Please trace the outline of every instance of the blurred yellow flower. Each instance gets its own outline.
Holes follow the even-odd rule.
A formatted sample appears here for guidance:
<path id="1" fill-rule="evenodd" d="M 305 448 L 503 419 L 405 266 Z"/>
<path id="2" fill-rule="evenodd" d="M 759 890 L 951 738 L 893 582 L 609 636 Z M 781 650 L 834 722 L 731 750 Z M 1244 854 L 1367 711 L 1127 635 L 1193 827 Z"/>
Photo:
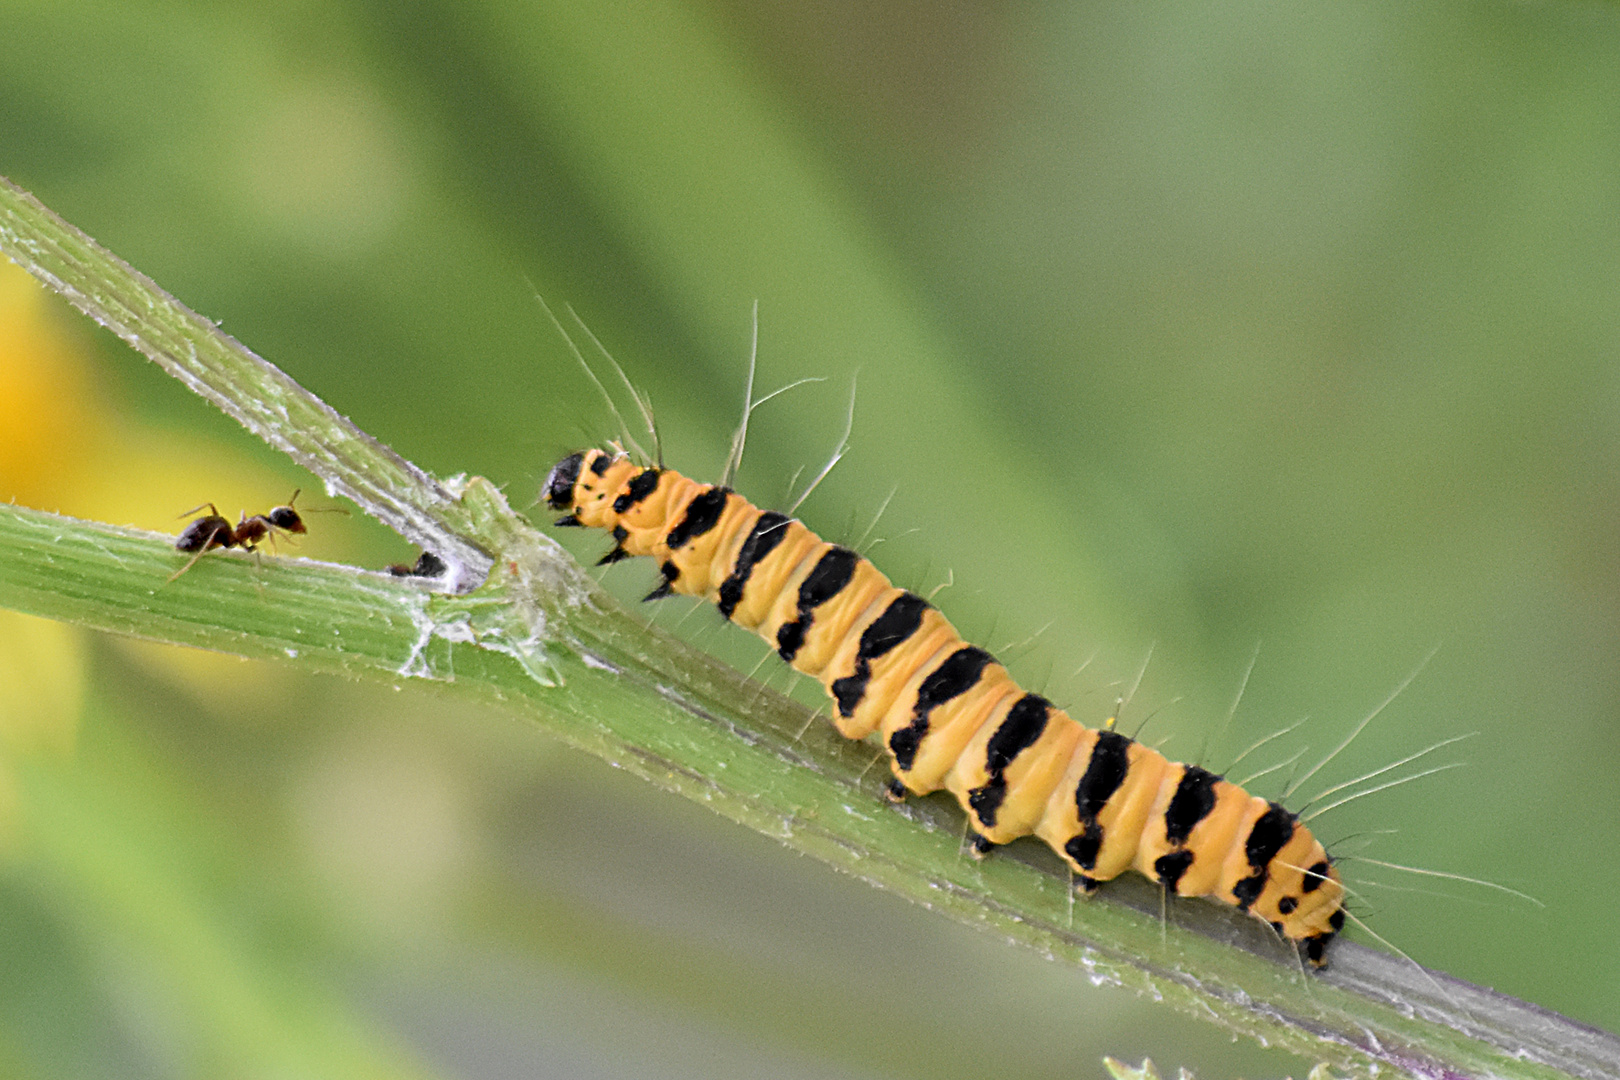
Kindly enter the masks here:
<path id="1" fill-rule="evenodd" d="M 77 487 L 94 452 L 100 410 L 91 404 L 81 361 L 74 347 L 46 311 L 47 293 L 24 270 L 0 259 L 0 497 L 48 510 L 61 492 Z"/>
<path id="2" fill-rule="evenodd" d="M 99 395 L 87 361 L 91 341 L 61 304 L 20 267 L 0 258 L 0 499 L 80 517 L 177 533 L 177 512 L 211 497 L 227 515 L 242 507 L 254 512 L 285 501 L 294 485 L 214 445 L 184 434 L 139 426 Z M 16 802 L 9 763 L 17 754 L 71 750 L 84 695 L 86 668 L 84 635 L 77 628 L 0 610 L 0 842 L 14 830 Z M 279 677 L 274 668 L 194 651 L 123 643 L 144 667 L 155 668 L 200 698 L 268 692 Z"/>
<path id="3" fill-rule="evenodd" d="M 0 260 L 0 497 L 54 510 L 61 493 L 76 489 L 94 453 L 92 432 L 99 410 L 89 403 L 82 366 L 72 346 L 46 314 L 44 292 L 21 268 Z M 46 749 L 61 751 L 70 748 L 84 694 L 83 634 L 75 628 L 9 611 L 0 611 L 0 843 L 9 843 L 15 830 L 17 798 L 9 763 L 16 754 Z"/>

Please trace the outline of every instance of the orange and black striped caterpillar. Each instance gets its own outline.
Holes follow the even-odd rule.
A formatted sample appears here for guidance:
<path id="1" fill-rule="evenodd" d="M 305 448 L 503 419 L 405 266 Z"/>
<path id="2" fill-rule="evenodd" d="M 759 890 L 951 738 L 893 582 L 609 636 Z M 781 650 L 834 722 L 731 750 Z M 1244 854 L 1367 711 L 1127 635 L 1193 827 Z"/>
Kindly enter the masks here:
<path id="1" fill-rule="evenodd" d="M 1320 843 L 1296 815 L 1198 766 L 1170 762 L 1160 753 L 1110 729 L 1090 730 L 1040 696 L 1023 691 L 987 651 L 966 643 L 942 614 L 921 597 L 899 588 L 854 550 L 825 542 L 791 516 L 760 509 L 725 487 L 700 484 L 669 469 L 639 466 L 623 453 L 592 449 L 565 457 L 548 475 L 543 494 L 552 509 L 570 512 L 556 524 L 609 529 L 615 543 L 601 565 L 640 555 L 657 559 L 663 579 L 647 600 L 678 593 L 708 598 L 726 618 L 761 635 L 795 669 L 819 679 L 833 700 L 836 729 L 851 740 L 879 731 L 892 765 L 891 797 L 949 789 L 969 815 L 976 854 L 1033 832 L 1069 863 L 1085 892 L 1132 868 L 1180 896 L 1210 896 L 1260 917 L 1322 967 L 1328 944 L 1345 923 L 1344 887 Z"/>

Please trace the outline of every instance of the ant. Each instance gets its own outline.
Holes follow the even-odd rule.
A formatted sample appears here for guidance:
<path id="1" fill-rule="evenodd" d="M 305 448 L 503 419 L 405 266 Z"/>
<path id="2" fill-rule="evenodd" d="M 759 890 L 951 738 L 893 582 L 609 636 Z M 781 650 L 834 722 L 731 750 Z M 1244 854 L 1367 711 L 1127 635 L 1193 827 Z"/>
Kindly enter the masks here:
<path id="1" fill-rule="evenodd" d="M 212 549 L 237 547 L 253 553 L 268 539 L 274 545 L 274 533 L 305 534 L 308 529 L 294 505 L 302 489 L 296 489 L 285 505 L 274 507 L 266 513 L 248 517 L 244 510 L 235 526 L 220 514 L 216 505 L 209 501 L 179 516 L 188 517 L 206 508 L 211 511 L 190 522 L 175 541 L 175 550 L 193 555 L 191 560 L 167 580 L 171 582 L 192 568 L 201 557 Z M 322 512 L 347 512 L 338 506 Z"/>

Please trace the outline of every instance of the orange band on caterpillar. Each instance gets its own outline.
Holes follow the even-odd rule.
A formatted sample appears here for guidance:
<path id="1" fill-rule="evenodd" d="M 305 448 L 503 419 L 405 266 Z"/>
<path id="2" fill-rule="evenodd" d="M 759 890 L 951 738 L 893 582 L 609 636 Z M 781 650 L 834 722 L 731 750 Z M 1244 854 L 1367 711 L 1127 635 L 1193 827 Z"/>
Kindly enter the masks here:
<path id="1" fill-rule="evenodd" d="M 568 456 L 548 475 L 544 494 L 552 509 L 571 511 L 556 524 L 608 529 L 616 544 L 601 563 L 638 555 L 656 558 L 663 578 L 648 600 L 675 593 L 705 597 L 730 620 L 760 635 L 795 669 L 820 680 L 834 702 L 834 723 L 842 735 L 857 740 L 877 731 L 891 759 L 894 797 L 948 789 L 969 815 L 977 853 L 1033 833 L 1068 862 L 1086 892 L 1131 868 L 1182 896 L 1206 896 L 1241 908 L 1303 946 L 1309 962 L 1322 967 L 1327 945 L 1344 924 L 1343 887 L 1320 842 L 1294 814 L 1198 766 L 1179 764 L 1115 731 L 1088 729 L 1040 696 L 1023 691 L 987 651 L 966 643 L 938 610 L 916 595 L 894 586 L 867 558 L 821 539 L 796 519 L 757 507 L 727 488 L 701 484 L 670 470 L 636 465 L 624 454 L 592 449 Z"/>

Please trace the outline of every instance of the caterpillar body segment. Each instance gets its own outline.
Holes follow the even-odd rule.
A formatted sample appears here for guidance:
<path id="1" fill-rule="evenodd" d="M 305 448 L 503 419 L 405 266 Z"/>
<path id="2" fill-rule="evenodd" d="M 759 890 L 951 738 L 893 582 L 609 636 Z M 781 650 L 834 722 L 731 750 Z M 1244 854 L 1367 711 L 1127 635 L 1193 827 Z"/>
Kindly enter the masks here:
<path id="1" fill-rule="evenodd" d="M 893 796 L 949 790 L 969 815 L 978 852 L 1033 833 L 1068 862 L 1085 892 L 1132 868 L 1181 896 L 1207 896 L 1246 910 L 1304 949 L 1313 965 L 1323 966 L 1327 945 L 1344 924 L 1343 887 L 1322 846 L 1294 814 L 1198 766 L 1169 762 L 1162 754 L 1110 729 L 1088 729 L 1041 696 L 1023 691 L 989 652 L 965 642 L 939 611 L 917 595 L 896 587 L 867 558 L 821 539 L 794 518 L 758 508 L 725 487 L 700 484 L 668 469 L 636 465 L 626 454 L 593 449 L 565 457 L 548 476 L 543 493 L 552 509 L 569 512 L 557 524 L 605 529 L 615 541 L 602 563 L 640 555 L 658 560 L 662 580 L 648 600 L 675 593 L 704 597 L 729 619 L 763 637 L 793 668 L 819 680 L 832 699 L 834 725 L 848 739 L 877 733 L 891 760 Z"/>

